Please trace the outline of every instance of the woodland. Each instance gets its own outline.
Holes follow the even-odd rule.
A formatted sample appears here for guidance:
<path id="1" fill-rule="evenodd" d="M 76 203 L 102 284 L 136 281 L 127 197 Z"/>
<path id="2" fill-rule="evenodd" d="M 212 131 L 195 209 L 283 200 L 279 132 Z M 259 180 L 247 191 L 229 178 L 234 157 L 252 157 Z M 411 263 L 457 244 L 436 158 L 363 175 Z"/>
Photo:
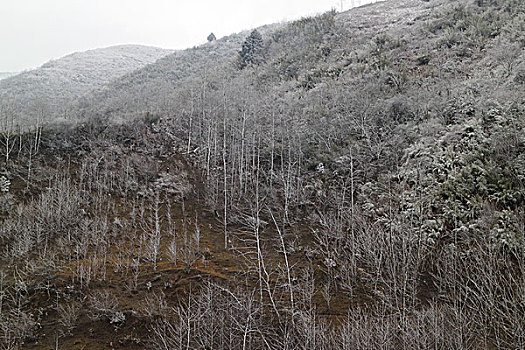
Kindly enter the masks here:
<path id="1" fill-rule="evenodd" d="M 514 0 L 389 0 L 339 13 L 335 11 L 212 40 L 201 46 L 170 54 L 139 69 L 129 72 L 59 106 L 50 105 L 33 113 L 5 94 L 0 101 L 0 349 L 306 349 L 525 349 L 525 1 Z M 17 75 L 3 81 L 14 85 Z"/>

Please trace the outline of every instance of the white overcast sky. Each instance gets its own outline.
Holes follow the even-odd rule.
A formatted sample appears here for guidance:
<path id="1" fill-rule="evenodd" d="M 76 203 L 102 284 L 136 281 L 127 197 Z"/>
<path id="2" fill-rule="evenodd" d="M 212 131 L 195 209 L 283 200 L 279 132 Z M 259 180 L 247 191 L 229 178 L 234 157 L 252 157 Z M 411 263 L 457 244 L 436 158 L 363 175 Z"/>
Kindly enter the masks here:
<path id="1" fill-rule="evenodd" d="M 181 49 L 204 43 L 208 34 L 213 31 L 218 38 L 236 32 L 279 21 L 296 19 L 305 16 L 327 11 L 333 8 L 340 10 L 342 4 L 344 9 L 375 1 L 370 0 L 340 0 L 132 0 L 0 0 L 0 72 L 15 72 L 37 67 L 48 61 L 74 52 L 120 44 L 139 44 L 174 49 Z"/>

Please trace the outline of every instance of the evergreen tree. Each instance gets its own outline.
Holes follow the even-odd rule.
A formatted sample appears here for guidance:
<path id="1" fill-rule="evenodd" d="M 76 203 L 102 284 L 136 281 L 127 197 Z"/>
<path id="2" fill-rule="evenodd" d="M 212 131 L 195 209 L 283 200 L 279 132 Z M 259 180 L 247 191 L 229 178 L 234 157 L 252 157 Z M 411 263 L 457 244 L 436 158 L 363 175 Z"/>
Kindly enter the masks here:
<path id="1" fill-rule="evenodd" d="M 216 37 L 213 32 L 207 37 L 207 41 L 210 42 L 212 42 L 216 40 Z"/>
<path id="2" fill-rule="evenodd" d="M 249 36 L 246 39 L 242 45 L 242 49 L 239 53 L 240 57 L 240 62 L 241 68 L 243 68 L 250 64 L 254 64 L 257 65 L 263 62 L 263 39 L 261 35 L 257 30 L 253 30 Z"/>

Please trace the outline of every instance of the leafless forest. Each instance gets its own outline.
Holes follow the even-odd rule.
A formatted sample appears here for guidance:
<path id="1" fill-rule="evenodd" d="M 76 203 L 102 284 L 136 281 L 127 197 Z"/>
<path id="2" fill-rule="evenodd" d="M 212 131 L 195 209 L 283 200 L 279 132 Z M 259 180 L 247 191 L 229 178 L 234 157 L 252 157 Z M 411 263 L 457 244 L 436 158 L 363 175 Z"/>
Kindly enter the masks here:
<path id="1" fill-rule="evenodd" d="M 335 11 L 285 24 L 273 25 L 209 42 L 203 46 L 171 54 L 58 106 L 41 101 L 29 110 L 26 103 L 0 91 L 0 315 L 0 349 L 525 349 L 525 3 L 521 0 L 389 0 L 341 13 Z M 18 75 L 2 80 L 4 90 L 24 83 Z"/>

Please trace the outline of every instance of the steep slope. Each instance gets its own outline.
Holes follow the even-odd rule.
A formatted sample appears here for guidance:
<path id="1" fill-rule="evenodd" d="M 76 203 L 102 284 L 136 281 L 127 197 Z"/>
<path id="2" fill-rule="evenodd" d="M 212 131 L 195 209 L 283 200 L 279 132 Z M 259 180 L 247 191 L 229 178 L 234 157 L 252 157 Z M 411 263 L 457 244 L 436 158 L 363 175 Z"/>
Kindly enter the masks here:
<path id="1" fill-rule="evenodd" d="M 237 65 L 234 43 L 217 43 L 224 46 L 221 60 L 207 57 L 214 44 L 173 55 L 109 84 L 84 101 L 80 123 L 46 128 L 43 132 L 2 135 L 0 142 L 5 168 L 0 169 L 0 296 L 4 296 L 0 316 L 0 347 L 83 349 L 342 349 L 524 349 L 525 238 L 525 3 L 521 0 L 392 0 L 338 14 L 334 12 L 302 19 L 263 33 L 264 45 L 255 64 Z M 162 95 L 155 85 L 167 86 Z"/>
<path id="2" fill-rule="evenodd" d="M 89 91 L 123 75 L 152 63 L 162 57 L 171 53 L 172 51 L 158 48 L 134 45 L 122 45 L 76 53 L 49 62 L 38 68 L 0 81 L 0 102 L 4 109 L 5 113 L 9 113 L 9 118 L 14 117 L 16 123 L 30 123 L 38 119 L 49 121 L 67 114 L 67 105 L 76 98 Z"/>

